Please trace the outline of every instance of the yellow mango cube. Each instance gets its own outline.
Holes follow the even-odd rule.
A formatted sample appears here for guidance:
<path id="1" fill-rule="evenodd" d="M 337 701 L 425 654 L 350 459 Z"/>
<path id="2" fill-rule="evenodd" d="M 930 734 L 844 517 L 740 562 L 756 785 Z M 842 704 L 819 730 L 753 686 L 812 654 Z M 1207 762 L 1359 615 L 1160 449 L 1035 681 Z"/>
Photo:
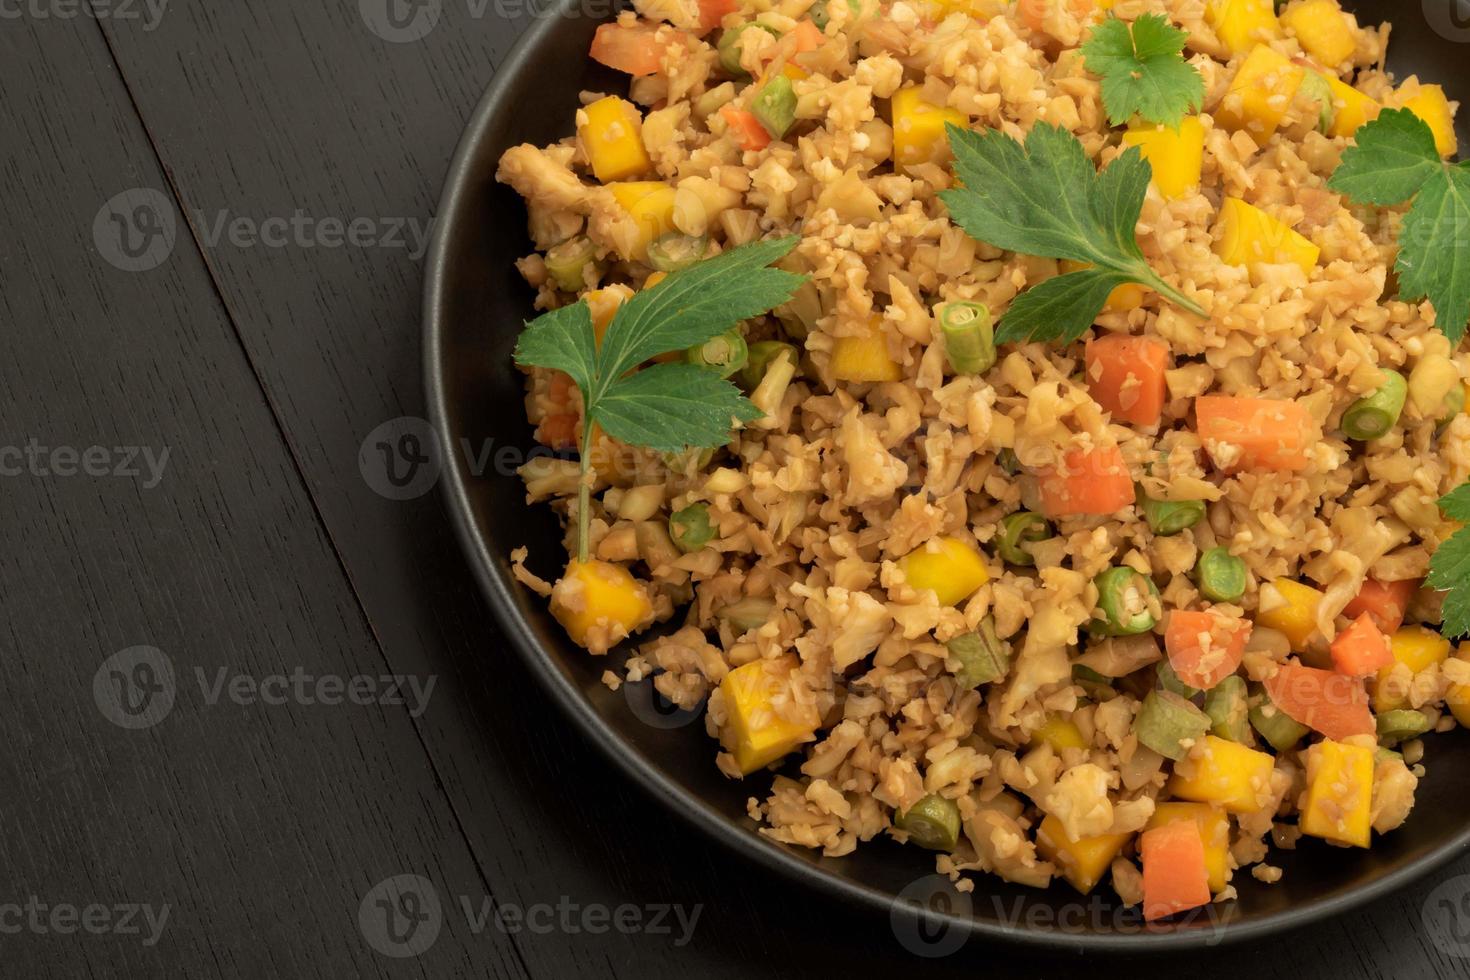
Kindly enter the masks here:
<path id="1" fill-rule="evenodd" d="M 1206 735 L 1201 743 L 1197 743 L 1186 757 L 1177 763 L 1167 789 L 1169 795 L 1190 801 L 1215 804 L 1232 813 L 1248 814 L 1257 812 L 1270 803 L 1272 797 L 1270 785 L 1274 762 L 1273 756 L 1212 735 Z"/>
<path id="2" fill-rule="evenodd" d="M 1031 733 L 1031 745 L 1048 744 L 1059 756 L 1064 749 L 1085 749 L 1089 746 L 1077 726 L 1067 717 L 1057 714 L 1050 714 L 1042 725 Z"/>
<path id="3" fill-rule="evenodd" d="M 1376 118 L 1382 107 L 1378 102 L 1337 78 L 1327 74 L 1325 77 L 1333 93 L 1335 113 L 1333 124 L 1329 131 L 1333 137 L 1352 137 L 1361 126 Z"/>
<path id="4" fill-rule="evenodd" d="M 1246 132 L 1258 144 L 1263 145 L 1280 125 L 1305 77 L 1306 69 L 1294 64 L 1282 54 L 1265 45 L 1257 45 L 1240 66 L 1215 114 L 1216 120 L 1227 129 Z"/>
<path id="5" fill-rule="evenodd" d="M 1126 283 L 1115 288 L 1109 295 L 1104 307 L 1104 312 L 1125 313 L 1130 312 L 1142 306 L 1148 291 L 1144 286 L 1134 283 Z M 1092 268 L 1092 264 L 1070 260 L 1060 260 L 1059 267 L 1061 273 L 1071 273 Z"/>
<path id="6" fill-rule="evenodd" d="M 1193 820 L 1197 823 L 1203 844 L 1210 891 L 1215 895 L 1224 890 L 1231 878 L 1229 817 L 1223 809 L 1207 803 L 1165 802 L 1157 805 L 1146 829 L 1152 829 L 1181 820 Z"/>
<path id="7" fill-rule="evenodd" d="M 1402 671 L 1396 671 L 1396 665 L 1403 664 L 1411 674 L 1416 675 L 1447 659 L 1451 650 L 1451 643 L 1439 634 L 1423 626 L 1413 625 L 1400 628 L 1391 638 L 1391 648 L 1395 663 L 1380 670 L 1374 693 L 1374 708 L 1377 713 L 1409 707 L 1408 692 L 1403 684 L 1395 683 L 1390 679 L 1397 673 L 1402 678 Z"/>
<path id="8" fill-rule="evenodd" d="M 1351 58 L 1357 46 L 1353 31 L 1355 25 L 1343 11 L 1336 0 L 1304 0 L 1282 11 L 1279 19 L 1286 28 L 1294 32 L 1302 48 L 1320 63 L 1329 68 L 1336 68 Z"/>
<path id="9" fill-rule="evenodd" d="M 748 775 L 780 759 L 811 739 L 820 721 L 816 707 L 797 697 L 790 677 L 797 663 L 793 656 L 770 661 L 755 661 L 730 671 L 721 683 L 727 721 L 721 732 L 721 742 L 732 755 L 742 774 Z"/>
<path id="10" fill-rule="evenodd" d="M 594 560 L 585 563 L 573 560 L 568 564 L 565 574 L 554 586 L 550 600 L 550 610 L 574 641 L 595 654 L 602 654 L 635 631 L 649 624 L 653 618 L 652 602 L 644 586 L 621 565 Z"/>
<path id="11" fill-rule="evenodd" d="M 957 606 L 990 580 L 984 555 L 969 543 L 955 537 L 940 537 L 927 542 L 900 560 L 898 564 L 908 584 L 916 590 L 933 590 L 942 606 Z"/>
<path id="12" fill-rule="evenodd" d="M 1067 837 L 1061 821 L 1048 814 L 1039 825 L 1036 838 L 1037 850 L 1044 858 L 1057 866 L 1063 876 L 1079 893 L 1088 894 L 1107 872 L 1113 860 L 1130 839 L 1131 834 L 1106 834 L 1075 841 Z"/>
<path id="13" fill-rule="evenodd" d="M 1435 137 L 1436 147 L 1442 157 L 1452 156 L 1457 150 L 1457 139 L 1453 122 L 1453 113 L 1441 85 L 1418 85 L 1416 78 L 1406 81 L 1398 90 L 1400 95 L 1408 95 L 1399 101 L 1399 107 L 1409 110 L 1428 124 Z"/>
<path id="14" fill-rule="evenodd" d="M 586 125 L 579 132 L 586 154 L 599 181 L 605 183 L 620 181 L 646 173 L 653 167 L 641 138 L 641 117 L 636 108 L 616 96 L 609 96 L 585 106 Z"/>
<path id="15" fill-rule="evenodd" d="M 610 233 L 618 252 L 629 261 L 645 261 L 649 244 L 674 230 L 674 211 L 676 192 L 672 186 L 662 181 L 617 182 L 609 186 L 613 196 L 631 220 L 615 224 Z"/>
<path id="16" fill-rule="evenodd" d="M 1280 578 L 1262 587 L 1260 601 L 1255 619 L 1257 624 L 1276 630 L 1286 635 L 1293 650 L 1299 653 L 1307 651 L 1315 631 L 1318 609 L 1326 595 L 1319 590 L 1290 579 Z"/>
<path id="17" fill-rule="evenodd" d="M 954 13 L 962 13 L 975 19 L 986 21 L 1006 11 L 1008 5 L 1006 0 L 931 0 L 932 6 L 937 14 L 936 20 Z"/>
<path id="18" fill-rule="evenodd" d="M 1197 116 L 1183 118 L 1177 130 L 1164 126 L 1136 125 L 1125 132 L 1123 139 L 1126 146 L 1139 146 L 1143 157 L 1150 163 L 1153 173 L 1152 182 L 1165 199 L 1176 199 L 1185 195 L 1200 185 L 1205 137 L 1205 127 Z"/>
<path id="19" fill-rule="evenodd" d="M 1336 842 L 1365 848 L 1369 846 L 1371 833 L 1371 805 L 1374 776 L 1374 751 L 1370 748 L 1325 740 L 1307 750 L 1307 790 L 1303 799 L 1299 825 L 1303 833 Z"/>
<path id="20" fill-rule="evenodd" d="M 1281 25 L 1276 14 L 1273 0 L 1212 0 L 1205 7 L 1206 20 L 1214 29 L 1216 36 L 1225 44 L 1232 54 L 1242 54 L 1259 42 L 1273 40 L 1282 36 Z"/>
<path id="21" fill-rule="evenodd" d="M 909 86 L 894 93 L 891 100 L 893 132 L 894 159 L 900 171 L 921 164 L 948 159 L 950 150 L 944 124 L 951 123 L 960 127 L 968 126 L 968 119 L 957 110 L 934 105 L 923 100 L 921 86 Z"/>
<path id="22" fill-rule="evenodd" d="M 1228 264 L 1249 267 L 1260 263 L 1279 264 L 1297 264 L 1309 277 L 1320 256 L 1320 247 L 1284 223 L 1263 211 L 1237 198 L 1229 197 L 1222 203 L 1217 230 L 1216 253 Z"/>
<path id="23" fill-rule="evenodd" d="M 866 334 L 859 336 L 843 336 L 834 340 L 830 363 L 835 378 L 839 381 L 856 383 L 865 382 L 886 382 L 903 380 L 903 368 L 890 357 L 886 340 L 881 331 L 879 319 L 875 317 L 870 323 Z"/>

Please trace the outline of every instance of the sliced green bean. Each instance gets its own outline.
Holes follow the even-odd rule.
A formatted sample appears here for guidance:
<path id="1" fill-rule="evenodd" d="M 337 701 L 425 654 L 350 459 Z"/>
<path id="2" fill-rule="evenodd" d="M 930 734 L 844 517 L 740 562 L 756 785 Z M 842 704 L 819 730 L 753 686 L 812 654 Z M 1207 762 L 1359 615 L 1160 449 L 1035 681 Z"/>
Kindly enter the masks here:
<path id="1" fill-rule="evenodd" d="M 1143 502 L 1142 508 L 1146 522 L 1157 536 L 1172 536 L 1194 527 L 1205 517 L 1206 509 L 1205 502 L 1200 500 L 1182 501 L 1171 501 L 1157 500 L 1141 494 Z"/>
<path id="2" fill-rule="evenodd" d="M 1307 734 L 1309 729 L 1293 719 L 1270 701 L 1269 697 L 1262 692 L 1260 703 L 1250 709 L 1249 718 L 1251 725 L 1271 747 L 1279 753 L 1284 753 L 1294 748 Z"/>
<path id="3" fill-rule="evenodd" d="M 661 237 L 648 246 L 648 254 L 649 264 L 659 271 L 670 273 L 685 269 L 703 259 L 708 247 L 708 239 L 704 236 L 693 236 L 676 233 L 672 233 Z"/>
<path id="4" fill-rule="evenodd" d="M 936 310 L 945 342 L 946 358 L 956 374 L 971 375 L 981 374 L 993 367 L 997 359 L 993 328 L 993 318 L 987 307 L 979 302 L 949 302 Z"/>
<path id="5" fill-rule="evenodd" d="M 747 362 L 740 372 L 740 379 L 747 391 L 755 389 L 763 379 L 771 363 L 784 351 L 789 352 L 793 365 L 798 357 L 798 352 L 793 345 L 779 341 L 768 340 L 749 345 Z"/>
<path id="6" fill-rule="evenodd" d="M 758 91 L 750 104 L 750 110 L 774 139 L 782 139 L 790 130 L 795 122 L 797 101 L 790 78 L 782 73 L 770 78 Z"/>
<path id="7" fill-rule="evenodd" d="M 764 597 L 744 597 L 723 607 L 716 614 L 718 618 L 725 620 L 738 635 L 742 635 L 767 623 L 776 609 L 774 600 Z"/>
<path id="8" fill-rule="evenodd" d="M 1377 718 L 1377 732 L 1380 740 L 1391 745 L 1426 733 L 1431 726 L 1428 717 L 1421 711 L 1405 709 L 1395 709 L 1387 712 Z"/>
<path id="9" fill-rule="evenodd" d="M 596 246 L 589 238 L 578 236 L 547 249 L 544 259 L 547 271 L 561 290 L 568 292 L 579 292 L 586 288 L 584 269 L 595 259 Z"/>
<path id="10" fill-rule="evenodd" d="M 1209 717 L 1197 707 L 1178 695 L 1168 691 L 1154 690 L 1147 695 L 1135 721 L 1135 733 L 1140 743 L 1169 759 L 1178 761 L 1186 755 L 1190 747 L 1208 731 L 1211 723 Z"/>
<path id="11" fill-rule="evenodd" d="M 924 848 L 937 851 L 951 851 L 957 846 L 961 821 L 957 803 L 936 794 L 931 794 L 921 799 L 906 811 L 896 816 L 894 823 L 897 828 L 906 832 L 910 841 Z"/>
<path id="12" fill-rule="evenodd" d="M 1214 602 L 1233 603 L 1239 601 L 1245 594 L 1248 577 L 1248 570 L 1244 560 L 1232 555 L 1226 547 L 1217 547 L 1206 550 L 1198 559 L 1195 570 L 1196 581 L 1202 595 Z"/>
<path id="13" fill-rule="evenodd" d="M 737 326 L 703 343 L 689 348 L 685 358 L 694 365 L 718 371 L 722 377 L 729 378 L 747 365 L 749 357 L 749 349 L 740 330 Z"/>
<path id="14" fill-rule="evenodd" d="M 1094 579 L 1099 594 L 1098 607 L 1103 616 L 1093 621 L 1090 628 L 1095 635 L 1114 636 L 1136 635 L 1149 631 L 1157 621 L 1149 606 L 1150 597 L 1158 597 L 1158 591 L 1151 579 L 1126 566 L 1109 568 Z"/>
<path id="15" fill-rule="evenodd" d="M 1001 523 L 1000 533 L 996 542 L 996 549 L 1001 558 L 1011 564 L 1021 566 L 1034 566 L 1036 560 L 1023 546 L 1028 543 L 1035 543 L 1049 539 L 1053 536 L 1049 523 L 1041 515 L 1027 511 L 1021 511 L 1004 517 Z"/>
<path id="16" fill-rule="evenodd" d="M 954 675 L 961 690 L 971 690 L 982 684 L 991 683 L 1004 677 L 1009 667 L 1009 653 L 1007 645 L 997 637 L 992 616 L 987 616 L 981 622 L 975 632 L 960 635 L 949 640 L 946 645 L 949 654 L 961 663 L 961 669 Z"/>
<path id="17" fill-rule="evenodd" d="M 723 31 L 716 46 L 720 65 L 728 73 L 737 78 L 747 78 L 749 73 L 741 66 L 742 49 L 740 43 L 741 33 L 748 27 L 754 26 L 767 32 L 775 37 L 780 37 L 780 32 L 771 26 L 758 22 L 738 25 Z"/>
<path id="18" fill-rule="evenodd" d="M 1159 662 L 1156 668 L 1156 678 L 1160 688 L 1190 700 L 1200 694 L 1200 690 L 1185 684 L 1178 676 L 1169 661 L 1166 659 Z"/>
<path id="19" fill-rule="evenodd" d="M 1252 744 L 1246 681 L 1239 675 L 1233 674 L 1223 679 L 1207 693 L 1203 709 L 1211 721 L 1211 733 L 1221 738 L 1247 745 Z"/>
<path id="20" fill-rule="evenodd" d="M 669 532 L 672 539 L 682 552 L 691 553 L 699 550 L 706 546 L 715 536 L 715 531 L 709 515 L 708 507 L 701 503 L 696 503 L 672 514 L 669 520 Z"/>
<path id="21" fill-rule="evenodd" d="M 1401 373 L 1386 369 L 1382 372 L 1385 380 L 1381 387 L 1371 394 L 1354 402 L 1342 416 L 1341 429 L 1351 439 L 1365 441 L 1381 438 L 1389 432 L 1398 421 L 1404 408 L 1408 392 L 1408 383 Z"/>

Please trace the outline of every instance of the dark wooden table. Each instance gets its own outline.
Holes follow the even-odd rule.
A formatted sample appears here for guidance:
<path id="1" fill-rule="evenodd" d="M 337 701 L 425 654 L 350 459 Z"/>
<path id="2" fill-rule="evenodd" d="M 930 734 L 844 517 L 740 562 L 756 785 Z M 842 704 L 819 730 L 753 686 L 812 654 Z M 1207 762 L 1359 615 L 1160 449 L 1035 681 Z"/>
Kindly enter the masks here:
<path id="1" fill-rule="evenodd" d="M 6 976 L 667 976 L 898 975 L 905 969 L 1012 977 L 1056 977 L 1085 967 L 975 944 L 942 961 L 910 957 L 882 918 L 840 907 L 735 859 L 628 785 L 562 720 L 499 636 L 460 558 L 437 493 L 396 500 L 358 451 L 378 425 L 422 415 L 418 316 L 423 245 L 442 177 L 465 118 L 534 7 L 519 0 L 418 0 L 387 19 L 387 0 L 123 0 L 95 8 L 69 0 L 0 4 L 0 474 L 0 557 L 5 751 L 0 752 L 0 973 Z M 1424 935 L 1420 910 L 1434 883 L 1470 871 L 1468 861 L 1369 910 L 1270 944 L 1144 967 L 1259 978 L 1462 977 L 1470 968 Z M 381 884 L 402 874 L 426 878 L 441 906 L 438 914 Z M 396 697 L 389 674 L 431 687 L 427 699 Z M 1138 971 L 1140 965 L 1088 961 L 1088 972 Z M 380 900 L 399 913 L 390 935 Z"/>

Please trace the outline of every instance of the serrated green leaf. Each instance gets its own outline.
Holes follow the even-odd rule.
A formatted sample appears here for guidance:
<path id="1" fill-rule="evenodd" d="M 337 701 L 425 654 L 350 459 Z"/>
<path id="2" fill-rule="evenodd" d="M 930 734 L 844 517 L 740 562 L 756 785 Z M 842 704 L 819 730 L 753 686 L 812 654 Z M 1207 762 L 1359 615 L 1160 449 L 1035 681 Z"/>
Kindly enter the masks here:
<path id="1" fill-rule="evenodd" d="M 1430 126 L 1409 110 L 1389 109 L 1359 128 L 1355 137 L 1355 144 L 1344 151 L 1340 163 L 1329 180 L 1327 187 L 1358 202 L 1383 206 L 1395 205 L 1407 200 L 1420 190 L 1429 179 L 1444 169 Z"/>
<path id="2" fill-rule="evenodd" d="M 689 448 L 716 447 L 729 441 L 734 419 L 746 423 L 760 417 L 760 411 L 733 386 L 712 371 L 689 364 L 663 364 L 644 369 L 615 382 L 598 401 L 598 422 L 610 436 L 623 442 L 663 452 L 676 452 Z"/>
<path id="3" fill-rule="evenodd" d="M 996 343 L 1075 341 L 1093 325 L 1113 289 L 1130 281 L 1127 277 L 1105 270 L 1089 269 L 1051 278 L 1020 294 L 1002 318 L 995 337 Z"/>
<path id="4" fill-rule="evenodd" d="M 1403 221 L 1399 239 L 1400 249 L 1396 266 L 1401 294 L 1406 299 L 1428 298 L 1434 307 L 1436 325 L 1456 346 L 1463 337 L 1470 315 L 1470 213 L 1470 164 L 1443 167 L 1424 183 Z"/>
<path id="5" fill-rule="evenodd" d="M 1430 588 L 1448 590 L 1443 607 L 1443 632 L 1446 637 L 1470 636 L 1470 527 L 1458 531 L 1440 545 L 1431 560 L 1427 584 Z M 1470 522 L 1470 483 L 1466 483 L 1439 500 L 1439 507 L 1451 519 L 1462 522 Z"/>
<path id="6" fill-rule="evenodd" d="M 1151 165 L 1143 158 L 1140 148 L 1131 147 L 1119 156 L 1097 176 L 1095 184 L 1094 207 L 1099 225 L 1105 231 L 1111 252 L 1129 259 L 1148 269 L 1136 236 L 1136 227 L 1152 174 Z"/>
<path id="7" fill-rule="evenodd" d="M 1188 37 L 1187 32 L 1174 27 L 1160 14 L 1144 14 L 1131 25 L 1112 15 L 1097 27 L 1082 48 L 1086 69 L 1100 76 L 1103 101 L 1111 123 L 1120 126 L 1136 115 L 1148 122 L 1176 127 L 1187 112 L 1196 111 L 1202 106 L 1205 92 L 1202 75 L 1181 56 Z"/>
<path id="8" fill-rule="evenodd" d="M 763 314 L 787 301 L 804 279 L 798 275 L 768 267 L 793 249 L 799 237 L 789 236 L 745 245 L 672 274 L 656 286 L 639 292 L 620 306 L 604 336 L 597 371 L 604 386 L 641 363 L 663 352 L 688 348 L 720 334 L 742 320 Z"/>
<path id="9" fill-rule="evenodd" d="M 583 393 L 591 390 L 596 368 L 597 351 L 589 305 L 583 300 L 542 315 L 526 325 L 517 342 L 514 357 L 516 363 L 524 367 L 534 366 L 566 372 Z"/>

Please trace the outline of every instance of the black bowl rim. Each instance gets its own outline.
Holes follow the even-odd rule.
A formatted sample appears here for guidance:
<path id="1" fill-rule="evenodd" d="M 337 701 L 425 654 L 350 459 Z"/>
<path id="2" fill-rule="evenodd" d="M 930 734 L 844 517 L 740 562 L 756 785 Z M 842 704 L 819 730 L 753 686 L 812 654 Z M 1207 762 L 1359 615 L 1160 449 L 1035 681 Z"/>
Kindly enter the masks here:
<path id="1" fill-rule="evenodd" d="M 626 774 L 694 826 L 744 856 L 806 885 L 882 913 L 909 918 L 920 916 L 966 932 L 971 937 L 1052 952 L 1144 954 L 1252 942 L 1344 913 L 1391 893 L 1432 872 L 1470 848 L 1470 824 L 1438 848 L 1352 892 L 1329 897 L 1221 930 L 1190 929 L 1129 935 L 1041 931 L 919 909 L 880 890 L 833 875 L 733 822 L 665 775 L 602 719 L 536 640 L 510 592 L 512 583 L 498 571 L 485 537 L 473 520 L 468 485 L 457 466 L 445 465 L 441 481 L 455 529 L 481 587 L 510 641 L 545 689 L 585 735 Z M 460 221 L 468 185 L 475 179 L 471 161 L 493 118 L 506 109 L 502 102 L 509 80 L 526 69 L 536 47 L 580 1 L 561 0 L 543 9 L 495 72 L 457 144 L 440 196 L 424 273 L 424 379 L 429 419 L 443 447 L 454 445 L 443 364 L 445 326 L 444 301 L 452 231 Z"/>

